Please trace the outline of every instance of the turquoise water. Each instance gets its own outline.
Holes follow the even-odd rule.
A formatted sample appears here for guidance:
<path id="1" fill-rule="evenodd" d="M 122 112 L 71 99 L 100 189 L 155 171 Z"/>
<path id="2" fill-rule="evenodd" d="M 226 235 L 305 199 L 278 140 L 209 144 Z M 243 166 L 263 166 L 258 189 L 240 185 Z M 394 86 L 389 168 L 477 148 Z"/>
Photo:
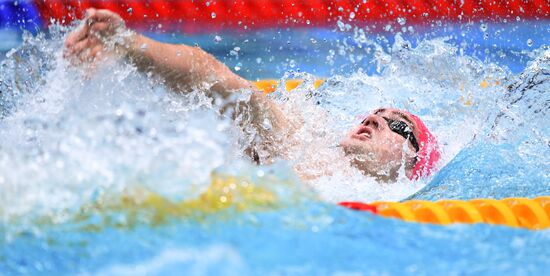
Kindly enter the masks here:
<path id="1" fill-rule="evenodd" d="M 548 21 L 498 24 L 446 25 L 422 29 L 397 24 L 378 34 L 343 24 L 331 29 L 301 30 L 267 30 L 260 33 L 225 33 L 187 36 L 167 34 L 151 35 L 165 41 L 201 45 L 248 79 L 327 78 L 325 84 L 316 91 L 305 85 L 290 93 L 278 91 L 271 96 L 288 114 L 300 120 L 304 129 L 296 134 L 308 143 L 296 147 L 293 155 L 274 164 L 256 167 L 241 155 L 242 135 L 229 119 L 217 115 L 214 104 L 200 90 L 183 96 L 167 91 L 158 81 L 138 73 L 129 65 L 117 60 L 94 68 L 73 68 L 62 57 L 63 29 L 53 27 L 45 36 L 27 37 L 3 59 L 0 77 L 2 116 L 0 123 L 0 203 L 2 242 L 0 270 L 3 274 L 195 274 L 234 275 L 253 274 L 366 274 L 544 274 L 549 263 L 550 232 L 483 225 L 454 225 L 446 227 L 406 223 L 340 208 L 333 203 L 342 200 L 400 200 L 408 197 L 428 199 L 527 196 L 550 195 L 550 151 L 548 123 L 550 104 L 550 31 Z M 419 114 L 437 135 L 443 149 L 439 174 L 414 184 L 401 176 L 396 184 L 381 184 L 356 172 L 339 156 L 336 144 L 347 128 L 356 123 L 359 115 L 381 106 L 396 106 Z M 230 189 L 259 187 L 253 194 L 270 194 L 271 204 L 262 204 L 238 193 L 231 208 L 206 211 L 192 205 L 161 207 L 172 202 L 190 202 L 207 190 L 216 175 L 237 177 Z M 330 170 L 334 174 L 301 183 L 291 169 L 296 166 L 313 173 Z M 159 197 L 155 204 L 147 201 L 149 191 Z"/>

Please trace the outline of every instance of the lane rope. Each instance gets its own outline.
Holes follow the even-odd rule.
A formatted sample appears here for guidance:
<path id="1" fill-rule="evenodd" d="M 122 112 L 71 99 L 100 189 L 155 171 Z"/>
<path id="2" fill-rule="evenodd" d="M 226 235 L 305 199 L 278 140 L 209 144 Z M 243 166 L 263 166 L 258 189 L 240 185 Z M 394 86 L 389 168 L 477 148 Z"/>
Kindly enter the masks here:
<path id="1" fill-rule="evenodd" d="M 421 200 L 416 200 L 401 202 L 375 202 L 371 203 L 351 202 L 342 202 L 338 205 L 360 211 L 365 211 L 385 217 L 394 218 L 410 222 L 427 223 L 445 225 L 456 223 L 470 224 L 479 223 L 483 223 L 513 227 L 519 227 L 537 230 L 545 229 L 550 227 L 550 196 L 542 196 L 533 199 L 525 198 L 485 199 L 459 200 L 449 200 L 445 199 L 434 202 Z"/>
<path id="2" fill-rule="evenodd" d="M 122 16 L 126 22 L 135 27 L 157 26 L 156 22 L 165 22 L 187 31 L 199 31 L 212 28 L 253 29 L 282 26 L 289 27 L 311 27 L 334 26 L 337 20 L 361 22 L 395 22 L 399 20 L 414 24 L 420 24 L 435 20 L 469 22 L 473 20 L 519 19 L 548 19 L 550 15 L 550 5 L 547 0 L 531 0 L 527 1 L 517 0 L 441 0 L 437 1 L 425 0 L 382 1 L 370 0 L 243 0 L 221 0 L 201 1 L 183 0 L 175 1 L 161 0 L 145 1 L 113 0 L 109 1 L 101 0 L 34 0 L 34 4 L 40 12 L 43 21 L 47 26 L 52 19 L 65 25 L 77 18 L 82 18 L 85 9 L 92 7 L 112 10 Z"/>

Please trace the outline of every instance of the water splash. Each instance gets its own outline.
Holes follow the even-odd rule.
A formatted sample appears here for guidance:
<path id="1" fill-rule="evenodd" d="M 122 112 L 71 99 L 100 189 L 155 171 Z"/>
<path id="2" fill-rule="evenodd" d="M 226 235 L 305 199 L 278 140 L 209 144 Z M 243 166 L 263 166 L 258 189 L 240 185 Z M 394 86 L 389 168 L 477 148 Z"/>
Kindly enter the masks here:
<path id="1" fill-rule="evenodd" d="M 199 90 L 187 95 L 172 94 L 155 80 L 140 74 L 122 61 L 97 66 L 93 74 L 68 66 L 60 51 L 64 32 L 52 32 L 51 38 L 27 36 L 23 46 L 11 52 L 1 65 L 1 69 L 0 174 L 0 230 L 5 236 L 0 266 L 7 273 L 60 272 L 119 273 L 189 271 L 223 273 L 223 268 L 255 274 L 270 272 L 320 274 L 337 271 L 399 274 L 428 272 L 461 274 L 475 272 L 535 274 L 547 265 L 548 231 L 534 232 L 483 225 L 439 227 L 394 221 L 320 202 L 302 186 L 311 187 L 324 201 L 355 200 L 399 200 L 427 184 L 418 197 L 521 196 L 548 194 L 548 129 L 544 128 L 548 115 L 547 49 L 529 52 L 534 60 L 522 76 L 513 76 L 507 69 L 463 54 L 462 49 L 445 38 L 424 40 L 416 45 L 398 35 L 390 45 L 389 40 L 368 38 L 359 31 L 342 47 L 333 48 L 332 59 L 371 60 L 377 72 L 354 70 L 328 78 L 319 90 L 312 89 L 313 76 L 290 71 L 284 78 L 301 78 L 307 80 L 292 93 L 280 90 L 270 96 L 303 128 L 295 135 L 305 142 L 292 147 L 286 162 L 254 167 L 241 152 L 246 139 L 231 121 L 214 111 L 215 104 Z M 357 117 L 380 106 L 402 107 L 421 116 L 439 139 L 443 149 L 442 170 L 432 178 L 413 183 L 401 176 L 397 183 L 382 185 L 352 169 L 336 145 L 347 129 L 361 120 Z M 215 172 L 245 179 L 224 184 L 213 193 L 208 193 Z M 245 183 L 252 183 L 262 191 L 250 197 L 224 192 Z M 260 195 L 276 202 L 256 213 L 257 208 L 234 213 L 244 202 L 255 208 L 266 206 L 253 203 Z M 191 219 L 186 208 L 198 200 L 207 210 Z M 294 174 L 293 169 L 315 176 L 301 183 Z M 224 196 L 227 203 L 231 194 L 232 205 L 222 205 L 228 213 L 217 212 Z M 164 214 L 164 224 L 154 224 Z"/>
<path id="2" fill-rule="evenodd" d="M 0 132 L 3 139 L 0 155 L 1 186 L 3 191 L 0 209 L 5 223 L 15 218 L 32 221 L 34 216 L 49 216 L 54 221 L 63 221 L 82 205 L 106 193 L 116 193 L 135 185 L 147 187 L 170 198 L 179 200 L 196 196 L 209 185 L 211 173 L 217 168 L 236 159 L 236 138 L 232 135 L 230 122 L 211 110 L 212 102 L 199 90 L 184 96 L 167 92 L 158 82 L 139 73 L 132 67 L 121 62 L 106 63 L 95 67 L 95 74 L 84 71 L 91 68 L 70 67 L 62 56 L 62 33 L 55 33 L 52 39 L 27 37 L 23 46 L 9 53 L 2 65 L 2 83 L 6 89 L 2 93 L 3 118 L 0 124 Z"/>
<path id="3" fill-rule="evenodd" d="M 141 74 L 123 61 L 114 61 L 88 68 L 71 67 L 62 56 L 61 46 L 66 30 L 53 30 L 51 38 L 26 36 L 24 45 L 10 52 L 2 64 L 2 119 L 0 129 L 4 142 L 0 147 L 0 184 L 4 189 L 1 208 L 4 221 L 26 217 L 31 222 L 33 215 L 53 217 L 53 221 L 63 221 L 82 206 L 106 194 L 118 193 L 135 186 L 144 187 L 171 200 L 193 199 L 206 190 L 211 181 L 212 172 L 221 169 L 254 176 L 259 169 L 252 166 L 242 152 L 253 135 L 253 130 L 245 136 L 231 121 L 216 111 L 215 103 L 200 90 L 182 96 L 168 91 L 155 79 Z M 298 72 L 289 72 L 281 79 L 281 83 L 290 78 L 305 79 L 304 83 L 291 93 L 279 90 L 270 96 L 295 123 L 302 126 L 295 135 L 301 143 L 288 145 L 292 148 L 285 157 L 293 169 L 305 176 L 305 186 L 313 188 L 323 200 L 334 202 L 345 200 L 401 200 L 429 183 L 432 179 L 410 182 L 402 173 L 396 184 L 381 184 L 355 170 L 337 146 L 347 129 L 358 123 L 360 116 L 378 107 L 389 106 L 406 109 L 422 117 L 438 138 L 443 149 L 442 168 L 463 149 L 486 135 L 500 142 L 517 130 L 501 120 L 511 118 L 532 101 L 540 103 L 533 95 L 521 105 L 515 105 L 516 94 L 508 92 L 506 85 L 517 79 L 505 68 L 465 55 L 445 38 L 421 41 L 415 46 L 398 34 L 389 48 L 384 40 L 371 40 L 354 28 L 354 41 L 336 49 L 339 55 L 351 56 L 348 52 L 364 49 L 363 59 L 371 57 L 378 70 L 374 75 L 361 70 L 328 78 L 319 90 L 312 89 L 314 76 Z M 538 153 L 547 147 L 547 133 L 529 125 L 528 137 L 539 137 L 535 146 L 524 142 L 513 148 L 522 154 L 526 160 L 535 155 L 545 165 L 549 161 Z M 541 124 L 547 116 L 545 112 L 534 112 L 548 106 L 544 99 L 538 108 L 529 109 L 535 124 Z M 529 72 L 535 72 L 545 62 L 535 61 L 519 79 L 529 79 Z M 273 174 L 284 177 L 292 172 L 289 168 L 273 170 Z M 285 186 L 283 193 L 296 190 Z M 496 126 L 487 133 L 488 123 Z M 523 90 L 519 83 L 513 90 Z M 265 121 L 264 127 L 269 128 L 271 122 Z M 437 197 L 444 197 L 446 193 L 438 192 Z M 547 56 L 542 50 L 538 56 Z M 505 107 L 496 111 L 494 106 Z M 476 181 L 476 175 L 470 175 Z"/>
<path id="4" fill-rule="evenodd" d="M 297 135 L 302 142 L 288 157 L 298 170 L 315 179 L 306 182 L 317 190 L 325 200 L 335 202 L 345 200 L 373 201 L 378 200 L 401 200 L 428 183 L 430 179 L 419 182 L 410 182 L 402 172 L 397 184 L 381 185 L 373 179 L 362 175 L 351 167 L 339 148 L 335 147 L 348 129 L 359 122 L 365 114 L 380 107 L 397 107 L 419 115 L 437 136 L 443 150 L 443 156 L 440 168 L 444 166 L 480 133 L 486 129 L 488 116 L 494 113 L 493 107 L 498 99 L 503 98 L 507 91 L 505 84 L 512 76 L 509 71 L 494 64 L 486 64 L 474 58 L 459 54 L 458 48 L 448 43 L 446 38 L 422 41 L 415 48 L 398 34 L 393 45 L 388 51 L 375 42 L 357 36 L 356 44 L 375 50 L 374 54 L 380 73 L 370 75 L 360 71 L 347 76 L 336 75 L 327 79 L 324 85 L 317 90 L 312 89 L 314 76 L 303 73 L 287 73 L 281 82 L 288 78 L 297 78 L 306 80 L 301 86 L 289 93 L 281 89 L 271 96 L 284 107 L 285 113 L 296 119 L 302 128 Z"/>
<path id="5" fill-rule="evenodd" d="M 435 199 L 440 198 L 442 194 L 449 198 L 468 199 L 479 197 L 501 198 L 508 197 L 533 197 L 546 195 L 550 192 L 549 179 L 550 164 L 548 157 L 550 153 L 549 134 L 548 129 L 543 127 L 548 120 L 548 110 L 550 106 L 548 87 L 550 82 L 549 59 L 550 50 L 542 48 L 537 58 L 518 76 L 509 78 L 506 85 L 507 89 L 502 96 L 491 102 L 490 109 L 483 113 L 488 117 L 484 122 L 485 127 L 479 130 L 478 134 L 466 148 L 445 168 L 441 172 L 428 187 L 413 197 L 424 199 Z"/>

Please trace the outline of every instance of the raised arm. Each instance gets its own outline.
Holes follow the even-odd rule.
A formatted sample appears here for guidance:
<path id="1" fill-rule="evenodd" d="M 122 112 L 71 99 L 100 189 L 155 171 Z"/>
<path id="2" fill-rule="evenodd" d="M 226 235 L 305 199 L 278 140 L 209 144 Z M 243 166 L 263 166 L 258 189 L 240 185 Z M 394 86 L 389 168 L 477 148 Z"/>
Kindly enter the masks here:
<path id="1" fill-rule="evenodd" d="M 106 53 L 117 52 L 135 64 L 140 71 L 154 74 L 162 78 L 167 86 L 178 92 L 185 92 L 197 88 L 208 88 L 212 95 L 227 98 L 233 93 L 240 89 L 254 89 L 253 84 L 232 72 L 228 67 L 198 47 L 161 43 L 129 30 L 125 28 L 124 22 L 120 16 L 108 10 L 89 9 L 83 24 L 68 36 L 65 43 L 67 56 L 82 62 L 93 61 L 99 58 Z M 259 135 L 261 142 L 250 146 L 247 150 L 248 155 L 264 160 L 284 153 L 284 149 L 280 145 L 283 139 L 289 139 L 289 134 L 293 127 L 276 104 L 271 101 L 262 93 L 255 90 L 248 101 L 242 101 L 235 103 L 235 111 L 234 118 L 244 131 Z M 244 116 L 249 120 L 241 120 Z"/>
<path id="2" fill-rule="evenodd" d="M 154 73 L 162 77 L 171 88 L 184 91 L 196 88 L 203 84 L 211 85 L 211 89 L 225 98 L 236 90 L 244 88 L 252 89 L 253 85 L 248 81 L 235 74 L 225 65 L 198 47 L 161 43 L 141 35 L 136 34 L 130 39 L 130 43 L 127 48 L 127 55 L 141 71 Z"/>
<path id="3" fill-rule="evenodd" d="M 108 10 L 89 9 L 83 24 L 75 31 L 68 36 L 65 43 L 68 55 L 76 56 L 81 61 L 91 61 L 100 57 L 107 52 L 114 51 L 127 56 L 137 67 L 140 71 L 153 73 L 164 79 L 167 85 L 177 91 L 187 91 L 204 84 L 210 84 L 215 91 L 224 97 L 228 95 L 234 90 L 244 88 L 252 88 L 252 84 L 248 81 L 235 74 L 226 66 L 198 47 L 163 43 L 153 40 L 142 35 L 126 29 L 124 22 L 119 15 Z"/>

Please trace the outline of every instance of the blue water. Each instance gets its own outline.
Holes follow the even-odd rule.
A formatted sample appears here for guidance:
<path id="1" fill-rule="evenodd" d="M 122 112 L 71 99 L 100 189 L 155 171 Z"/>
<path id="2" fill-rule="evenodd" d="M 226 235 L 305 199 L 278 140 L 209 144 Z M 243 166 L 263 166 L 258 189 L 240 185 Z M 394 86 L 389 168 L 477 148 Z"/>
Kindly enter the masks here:
<path id="1" fill-rule="evenodd" d="M 236 275 L 281 274 L 290 275 L 367 274 L 490 274 L 518 275 L 545 274 L 549 264 L 550 230 L 534 231 L 487 225 L 459 225 L 445 226 L 413 224 L 344 209 L 331 202 L 348 198 L 365 201 L 411 197 L 425 199 L 531 197 L 550 194 L 550 151 L 548 123 L 550 106 L 550 25 L 548 21 L 520 22 L 495 24 L 447 25 L 416 30 L 395 23 L 382 33 L 362 35 L 354 26 L 311 30 L 273 30 L 199 35 L 151 34 L 159 40 L 200 45 L 248 79 L 297 77 L 308 78 L 313 76 L 329 78 L 316 94 L 305 86 L 292 93 L 278 92 L 272 97 L 291 114 L 304 117 L 304 128 L 319 129 L 319 118 L 329 118 L 323 128 L 338 133 L 354 123 L 357 114 L 385 105 L 406 108 L 422 116 L 438 136 L 444 152 L 440 172 L 416 185 L 402 178 L 396 184 L 387 186 L 354 174 L 338 174 L 310 183 L 299 182 L 290 167 L 301 161 L 292 159 L 260 168 L 241 158 L 231 122 L 215 116 L 209 103 L 198 92 L 189 97 L 177 97 L 155 82 L 121 64 L 109 64 L 90 74 L 68 67 L 61 57 L 62 31 L 54 29 L 44 37 L 16 38 L 14 44 L 20 44 L 4 58 L 1 71 L 2 110 L 0 156 L 0 230 L 3 234 L 0 256 L 0 272 L 7 275 L 18 274 Z M 276 204 L 267 206 L 238 198 L 247 208 L 234 207 L 209 213 L 193 208 L 190 214 L 171 214 L 169 210 L 156 206 L 120 207 L 120 201 L 140 202 L 139 189 L 155 192 L 166 203 L 193 200 L 210 185 L 213 171 L 241 177 L 275 195 Z M 336 137 L 307 137 L 318 153 L 305 146 L 302 159 L 325 157 L 333 153 L 316 146 L 331 144 Z M 156 214 L 164 217 L 160 222 L 154 219 Z M 479 87 L 484 79 L 491 85 Z"/>
<path id="2" fill-rule="evenodd" d="M 162 227 L 139 226 L 131 230 L 106 228 L 97 233 L 77 231 L 73 228 L 60 227 L 47 230 L 46 237 L 39 238 L 31 234 L 23 235 L 3 249 L 7 258 L 3 265 L 4 271 L 24 273 L 40 271 L 55 271 L 63 273 L 86 272 L 99 272 L 103 274 L 169 274 L 187 272 L 194 274 L 213 274 L 232 275 L 273 273 L 282 274 L 329 274 L 334 273 L 385 274 L 476 274 L 483 273 L 528 274 L 543 272 L 549 261 L 546 252 L 550 242 L 547 231 L 532 232 L 527 230 L 481 225 L 444 227 L 409 224 L 333 207 L 311 204 L 303 210 L 284 210 L 253 215 L 254 219 L 248 218 L 251 214 L 232 216 L 230 221 L 210 221 L 199 224 L 182 221 L 174 221 Z M 288 222 L 288 217 L 300 220 L 294 225 Z"/>

